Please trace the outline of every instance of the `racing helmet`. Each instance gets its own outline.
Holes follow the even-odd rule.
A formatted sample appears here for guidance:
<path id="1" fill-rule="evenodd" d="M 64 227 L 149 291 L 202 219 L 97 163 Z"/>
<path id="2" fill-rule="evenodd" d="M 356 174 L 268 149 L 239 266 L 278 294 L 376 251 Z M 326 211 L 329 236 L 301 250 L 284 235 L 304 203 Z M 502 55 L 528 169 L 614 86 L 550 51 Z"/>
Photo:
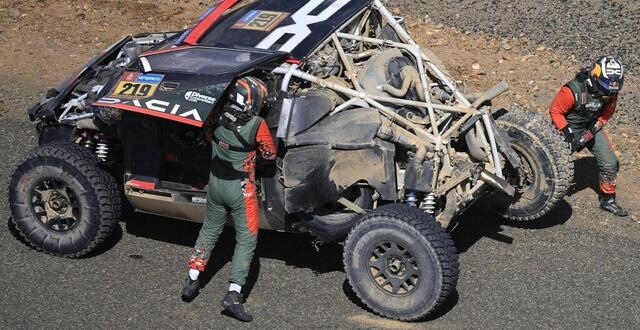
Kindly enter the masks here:
<path id="1" fill-rule="evenodd" d="M 254 116 L 259 115 L 266 103 L 268 98 L 268 89 L 266 84 L 260 79 L 253 77 L 244 77 L 237 80 L 231 88 L 228 97 L 228 101 L 226 107 L 227 112 L 229 112 L 235 117 L 244 122 Z"/>
<path id="2" fill-rule="evenodd" d="M 621 62 L 616 58 L 612 56 L 605 56 L 599 58 L 594 64 L 590 74 L 592 83 L 598 90 L 602 94 L 606 96 L 610 96 L 618 94 L 622 90 L 624 82 L 624 68 Z"/>

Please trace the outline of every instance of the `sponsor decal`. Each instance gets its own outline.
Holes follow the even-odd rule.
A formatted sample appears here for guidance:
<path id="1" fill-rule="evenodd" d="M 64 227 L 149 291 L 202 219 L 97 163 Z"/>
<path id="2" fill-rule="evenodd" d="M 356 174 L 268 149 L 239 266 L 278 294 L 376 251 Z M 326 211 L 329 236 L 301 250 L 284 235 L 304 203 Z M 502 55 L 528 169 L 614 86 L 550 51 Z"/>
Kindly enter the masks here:
<path id="1" fill-rule="evenodd" d="M 622 76 L 622 69 L 620 68 L 607 68 L 606 72 L 606 76 Z"/>
<path id="2" fill-rule="evenodd" d="M 193 91 L 188 91 L 190 92 L 185 93 L 185 99 L 188 101 L 195 103 L 201 102 L 211 104 L 215 104 L 217 100 L 213 97 L 201 94 L 197 92 Z"/>
<path id="3" fill-rule="evenodd" d="M 117 84 L 116 87 L 111 95 L 118 98 L 125 98 L 132 99 L 153 97 L 152 96 L 157 92 L 158 86 L 164 78 L 164 75 L 154 74 L 143 74 L 136 72 L 125 72 L 125 73 Z"/>
<path id="4" fill-rule="evenodd" d="M 586 104 L 585 107 L 589 110 L 595 112 L 600 111 L 601 107 L 602 109 L 603 103 L 600 101 L 593 101 L 591 102 Z"/>
<path id="5" fill-rule="evenodd" d="M 287 42 L 282 45 L 278 50 L 285 52 L 289 52 L 296 48 L 301 43 L 312 33 L 309 27 L 309 25 L 324 21 L 331 17 L 352 0 L 337 0 L 323 10 L 319 13 L 313 14 L 317 8 L 326 3 L 326 0 L 311 0 L 295 13 L 291 16 L 294 22 L 294 24 L 278 28 L 271 33 L 255 47 L 263 49 L 269 49 L 286 35 L 291 35 Z"/>
<path id="6" fill-rule="evenodd" d="M 131 100 L 121 99 L 119 98 L 106 97 L 101 99 L 97 102 L 98 106 L 109 106 L 118 107 L 126 110 L 137 111 L 135 108 L 157 112 L 161 114 L 169 115 L 187 119 L 193 121 L 202 122 L 202 119 L 197 109 L 192 109 L 186 108 L 179 104 L 175 104 L 157 99 L 145 100 L 144 101 L 135 99 Z"/>
<path id="7" fill-rule="evenodd" d="M 252 10 L 243 17 L 230 28 L 241 29 L 261 31 L 265 31 L 269 32 L 271 31 L 290 15 L 290 13 L 273 11 Z"/>
<path id="8" fill-rule="evenodd" d="M 164 75 L 158 74 L 139 74 L 136 81 L 142 83 L 157 84 L 161 83 L 164 78 Z"/>
<path id="9" fill-rule="evenodd" d="M 220 147 L 226 150 L 228 150 L 230 147 L 231 146 L 227 143 L 223 141 L 219 141 L 218 144 Z"/>
<path id="10" fill-rule="evenodd" d="M 207 204 L 207 199 L 202 197 L 192 197 L 191 201 L 192 203 L 201 204 Z"/>
<path id="11" fill-rule="evenodd" d="M 609 60 L 607 63 L 605 57 L 601 62 L 600 66 L 604 68 L 603 73 L 604 77 L 608 79 L 612 76 L 622 76 L 623 74 L 623 70 L 622 66 L 619 62 L 612 58 L 609 58 Z"/>
<path id="12" fill-rule="evenodd" d="M 125 73 L 122 78 L 121 81 L 134 82 L 136 82 L 139 75 L 139 73 L 135 72 L 125 72 Z"/>

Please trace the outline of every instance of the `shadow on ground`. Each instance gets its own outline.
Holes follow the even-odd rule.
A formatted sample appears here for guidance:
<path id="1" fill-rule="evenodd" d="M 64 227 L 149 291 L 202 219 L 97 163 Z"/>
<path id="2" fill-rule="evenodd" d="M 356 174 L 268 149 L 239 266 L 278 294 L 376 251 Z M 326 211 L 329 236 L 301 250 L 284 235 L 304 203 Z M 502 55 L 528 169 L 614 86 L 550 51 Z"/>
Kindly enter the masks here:
<path id="1" fill-rule="evenodd" d="M 111 249 L 121 240 L 123 236 L 123 232 L 121 226 L 116 226 L 110 236 L 106 239 L 102 245 L 101 245 L 93 251 L 86 255 L 80 258 L 83 259 L 92 258 L 102 254 Z M 27 247 L 32 248 L 30 243 L 26 240 L 10 217 L 7 221 L 7 227 L 12 236 L 21 243 Z"/>
<path id="2" fill-rule="evenodd" d="M 574 181 L 573 185 L 569 193 L 570 196 L 575 194 L 584 190 L 591 190 L 597 194 L 599 193 L 599 179 L 598 172 L 597 163 L 594 157 L 588 157 L 584 158 L 580 158 L 575 160 L 574 165 L 575 170 Z"/>
<path id="3" fill-rule="evenodd" d="M 459 295 L 457 289 L 454 288 L 453 292 L 449 296 L 440 307 L 441 308 L 436 309 L 434 313 L 428 315 L 424 318 L 416 321 L 416 323 L 433 321 L 445 315 L 451 311 L 457 304 L 459 299 Z M 362 309 L 368 311 L 369 313 L 376 314 L 373 310 L 363 303 L 352 288 L 347 279 L 343 283 L 343 291 L 352 303 L 356 305 Z"/>
<path id="4" fill-rule="evenodd" d="M 459 253 L 463 253 L 467 251 L 477 242 L 484 237 L 508 244 L 513 244 L 513 238 L 503 234 L 503 226 L 536 230 L 549 228 L 561 225 L 567 222 L 571 217 L 573 213 L 571 206 L 563 199 L 551 212 L 539 219 L 531 221 L 517 221 L 505 220 L 495 213 L 488 210 L 480 205 L 469 210 L 459 219 L 459 223 L 451 232 L 451 236 L 455 243 Z"/>
<path id="5" fill-rule="evenodd" d="M 256 253 L 257 257 L 281 260 L 288 266 L 310 269 L 319 274 L 344 270 L 342 258 L 343 247 L 338 244 L 325 244 L 318 252 L 313 244 L 314 240 L 310 235 L 265 231 L 260 231 Z M 464 253 L 484 237 L 508 244 L 513 242 L 513 238 L 503 234 L 503 225 L 532 229 L 543 229 L 564 224 L 571 217 L 572 211 L 568 203 L 563 200 L 557 208 L 538 221 L 522 223 L 518 222 L 506 222 L 495 214 L 480 207 L 474 208 L 465 213 L 451 234 L 459 253 Z M 123 228 L 128 234 L 192 248 L 195 243 L 201 224 L 189 222 L 140 213 L 127 213 Z M 206 287 L 211 280 L 231 259 L 231 253 L 218 253 L 214 251 L 206 271 L 202 276 L 202 286 Z M 101 248 L 86 257 L 93 257 L 101 254 L 115 246 L 123 236 L 122 226 L 117 226 L 115 231 Z M 244 288 L 245 297 L 249 296 L 256 282 L 261 267 L 259 258 L 255 258 L 253 262 L 247 283 Z M 437 312 L 423 321 L 434 320 L 446 314 L 454 308 L 458 301 L 458 292 L 454 292 Z M 232 227 L 226 227 L 216 247 L 228 251 L 229 247 L 235 245 L 235 234 Z M 343 291 L 352 302 L 366 310 L 371 310 L 362 303 L 346 280 L 343 284 Z M 24 243 L 13 223 L 9 219 L 8 226 L 12 233 Z"/>
<path id="6" fill-rule="evenodd" d="M 272 231 L 260 231 L 256 253 L 257 257 L 281 260 L 288 266 L 310 269 L 319 274 L 337 271 L 343 271 L 342 254 L 342 246 L 337 244 L 326 244 L 318 251 L 314 248 L 312 236 L 301 234 L 284 233 Z M 126 227 L 127 233 L 138 236 L 193 248 L 202 224 L 138 213 L 129 215 Z M 227 263 L 231 262 L 232 253 L 228 253 L 230 247 L 235 245 L 235 233 L 233 227 L 226 227 L 222 234 L 210 259 L 205 272 L 201 278 L 201 286 L 205 288 L 212 279 Z M 245 299 L 250 295 L 260 272 L 260 258 L 254 258 L 246 284 L 243 288 Z M 221 249 L 228 251 L 224 253 L 215 253 Z"/>
<path id="7" fill-rule="evenodd" d="M 283 260 L 287 265 L 302 268 L 308 268 L 319 274 L 342 270 L 342 246 L 330 243 L 325 245 L 317 252 L 313 244 L 314 239 L 309 235 L 260 230 L 257 249 L 256 256 L 272 259 Z M 188 222 L 139 213 L 129 217 L 126 227 L 126 231 L 133 235 L 189 247 L 193 247 L 197 238 L 201 224 Z M 235 234 L 232 227 L 226 227 L 215 249 L 226 248 L 235 245 Z M 217 258 L 209 261 L 212 269 L 221 268 L 225 263 L 230 261 L 231 255 L 227 253 L 215 253 L 211 254 Z"/>

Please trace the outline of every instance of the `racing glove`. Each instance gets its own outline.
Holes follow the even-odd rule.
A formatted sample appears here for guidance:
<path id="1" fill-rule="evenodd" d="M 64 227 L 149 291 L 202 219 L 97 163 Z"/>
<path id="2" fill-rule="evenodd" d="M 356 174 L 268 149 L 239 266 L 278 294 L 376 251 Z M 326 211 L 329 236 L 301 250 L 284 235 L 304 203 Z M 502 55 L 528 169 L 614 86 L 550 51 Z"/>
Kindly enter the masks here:
<path id="1" fill-rule="evenodd" d="M 566 126 L 563 130 L 562 128 L 562 132 L 565 138 L 566 142 L 568 142 L 572 153 L 574 152 L 574 143 L 575 137 L 572 130 L 569 126 Z"/>
<path id="2" fill-rule="evenodd" d="M 600 121 L 597 121 L 588 128 L 582 135 L 574 139 L 572 145 L 572 151 L 578 152 L 585 148 L 587 144 L 593 140 L 597 132 L 601 130 L 604 127 Z"/>

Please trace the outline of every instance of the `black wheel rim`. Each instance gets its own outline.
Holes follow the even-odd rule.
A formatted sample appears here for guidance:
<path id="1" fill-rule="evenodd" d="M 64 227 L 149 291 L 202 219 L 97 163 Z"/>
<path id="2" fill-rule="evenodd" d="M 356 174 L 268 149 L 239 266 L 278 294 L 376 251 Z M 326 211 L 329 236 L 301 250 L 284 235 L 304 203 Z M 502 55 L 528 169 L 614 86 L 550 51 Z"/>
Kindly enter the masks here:
<path id="1" fill-rule="evenodd" d="M 374 244 L 374 248 L 370 251 L 369 266 L 369 274 L 371 279 L 380 290 L 389 295 L 401 297 L 409 295 L 413 293 L 419 285 L 421 274 L 416 260 L 408 249 L 394 242 L 383 242 L 378 244 Z"/>
<path id="2" fill-rule="evenodd" d="M 80 207 L 77 196 L 73 190 L 63 180 L 52 178 L 38 180 L 33 186 L 30 196 L 32 209 L 36 218 L 47 228 L 56 232 L 66 232 L 71 230 L 77 226 L 80 218 Z"/>

